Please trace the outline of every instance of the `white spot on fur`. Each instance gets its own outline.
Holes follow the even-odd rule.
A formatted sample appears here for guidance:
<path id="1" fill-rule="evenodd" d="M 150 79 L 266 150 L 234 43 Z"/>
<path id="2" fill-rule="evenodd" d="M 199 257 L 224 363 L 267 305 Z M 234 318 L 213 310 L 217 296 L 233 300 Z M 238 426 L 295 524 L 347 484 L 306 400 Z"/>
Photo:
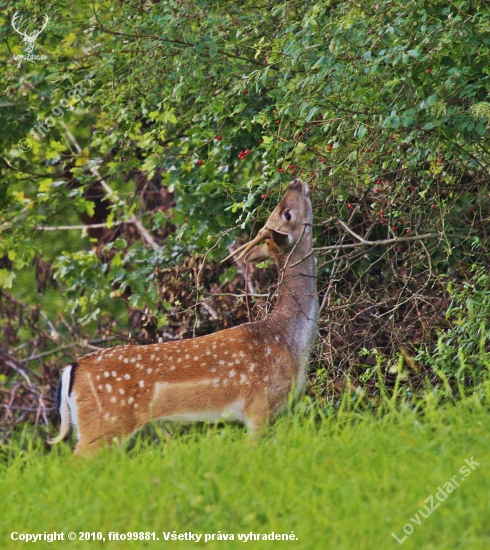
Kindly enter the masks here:
<path id="1" fill-rule="evenodd" d="M 120 394 L 124 395 L 125 393 L 124 389 L 120 388 L 119 391 Z"/>
<path id="2" fill-rule="evenodd" d="M 107 371 L 105 371 L 104 374 L 105 377 L 109 377 L 110 375 L 111 374 Z"/>
<path id="3" fill-rule="evenodd" d="M 134 400 L 134 399 L 133 397 L 129 397 L 128 402 L 128 404 L 132 404 Z"/>
<path id="4" fill-rule="evenodd" d="M 235 376 L 236 372 L 234 369 L 231 369 L 229 372 L 229 377 L 231 378 Z"/>
<path id="5" fill-rule="evenodd" d="M 116 397 L 112 396 L 114 397 L 111 397 L 110 401 L 111 403 L 115 403 L 116 401 Z"/>
<path id="6" fill-rule="evenodd" d="M 110 384 L 106 384 L 106 388 L 107 392 L 111 392 L 112 390 L 112 386 Z"/>
<path id="7" fill-rule="evenodd" d="M 124 377 L 127 381 L 128 380 L 130 379 L 130 375 L 129 374 L 125 374 Z"/>
<path id="8" fill-rule="evenodd" d="M 139 383 L 139 385 L 142 389 L 144 386 L 144 380 L 140 380 Z"/>

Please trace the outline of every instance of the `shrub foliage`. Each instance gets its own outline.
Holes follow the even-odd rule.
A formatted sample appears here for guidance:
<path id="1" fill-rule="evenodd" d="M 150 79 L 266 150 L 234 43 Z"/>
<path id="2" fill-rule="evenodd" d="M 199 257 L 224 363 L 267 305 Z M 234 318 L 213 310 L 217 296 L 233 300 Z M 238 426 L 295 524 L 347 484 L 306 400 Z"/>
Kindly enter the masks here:
<path id="1" fill-rule="evenodd" d="M 290 179 L 300 177 L 309 181 L 314 200 L 321 309 L 320 335 L 314 356 L 310 392 L 320 400 L 336 400 L 343 388 L 377 395 L 380 375 L 388 385 L 399 379 L 398 393 L 417 393 L 427 380 L 440 383 L 437 355 L 444 354 L 445 374 L 456 389 L 467 341 L 478 342 L 477 355 L 488 352 L 488 262 L 489 176 L 489 8 L 476 0 L 382 2 L 209 2 L 205 1 L 51 2 L 2 2 L 0 62 L 2 69 L 0 189 L 0 313 L 3 333 L 0 382 L 6 423 L 10 426 L 30 415 L 39 422 L 53 411 L 52 384 L 59 367 L 92 348 L 130 340 L 144 342 L 208 332 L 264 315 L 269 305 L 263 294 L 275 281 L 274 273 L 219 262 L 235 239 L 240 242 L 256 231 Z M 26 61 L 26 45 L 10 24 L 16 11 L 27 29 L 39 29 L 45 12 L 50 22 L 35 42 L 35 54 L 46 59 Z M 477 322 L 465 313 L 469 284 L 479 308 Z M 486 369 L 467 369 L 465 381 L 473 385 Z"/>

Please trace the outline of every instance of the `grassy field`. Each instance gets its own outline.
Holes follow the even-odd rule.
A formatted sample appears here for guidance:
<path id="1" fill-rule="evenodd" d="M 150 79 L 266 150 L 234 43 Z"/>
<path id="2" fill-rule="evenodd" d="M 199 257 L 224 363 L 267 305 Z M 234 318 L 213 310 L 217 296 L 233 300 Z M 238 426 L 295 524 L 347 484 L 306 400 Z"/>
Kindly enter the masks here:
<path id="1" fill-rule="evenodd" d="M 90 460 L 72 457 L 68 444 L 59 445 L 50 453 L 35 448 L 25 451 L 0 447 L 0 545 L 1 549 L 25 547 L 25 542 L 11 540 L 11 535 L 64 532 L 65 542 L 37 541 L 32 548 L 215 548 L 374 549 L 450 549 L 483 550 L 490 547 L 490 411 L 478 405 L 440 408 L 425 407 L 423 413 L 406 410 L 393 411 L 376 418 L 368 413 L 335 414 L 320 421 L 299 411 L 280 420 L 268 436 L 252 445 L 242 429 L 231 426 L 202 428 L 172 436 L 172 440 L 155 441 L 158 429 L 135 440 L 131 448 L 106 450 Z M 160 540 L 109 541 L 109 532 L 136 532 L 151 532 Z M 106 541 L 66 541 L 69 532 L 84 532 L 105 537 Z M 201 535 L 200 542 L 186 540 L 166 541 L 163 533 Z M 262 534 L 292 535 L 292 540 L 262 540 Z M 261 540 L 239 540 L 238 535 L 245 535 L 260 534 Z M 234 535 L 234 540 L 223 540 L 225 535 Z"/>

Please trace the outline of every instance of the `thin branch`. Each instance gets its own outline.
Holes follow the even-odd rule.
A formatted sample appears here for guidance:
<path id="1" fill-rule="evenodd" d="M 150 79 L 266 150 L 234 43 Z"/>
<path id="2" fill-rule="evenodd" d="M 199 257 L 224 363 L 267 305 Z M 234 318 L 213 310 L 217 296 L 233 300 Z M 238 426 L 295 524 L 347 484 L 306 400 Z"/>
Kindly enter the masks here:
<path id="1" fill-rule="evenodd" d="M 312 251 L 307 254 L 297 262 L 288 267 L 294 267 L 307 259 L 316 252 L 324 252 L 334 250 L 358 248 L 364 246 L 377 246 L 395 244 L 403 242 L 415 241 L 419 241 L 427 239 L 436 238 L 441 239 L 445 237 L 450 238 L 468 238 L 470 235 L 454 234 L 448 234 L 440 232 L 437 232 L 386 239 L 382 239 L 374 241 L 369 241 L 364 239 L 351 230 L 349 230 L 349 233 L 354 234 L 360 242 L 354 243 L 333 245 L 322 247 L 313 248 Z"/>

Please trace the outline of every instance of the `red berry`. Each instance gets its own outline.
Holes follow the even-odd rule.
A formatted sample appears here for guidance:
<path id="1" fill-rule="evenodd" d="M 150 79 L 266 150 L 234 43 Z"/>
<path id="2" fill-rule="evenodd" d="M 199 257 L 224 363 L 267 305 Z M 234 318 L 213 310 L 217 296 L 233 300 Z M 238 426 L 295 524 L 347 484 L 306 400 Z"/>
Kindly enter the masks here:
<path id="1" fill-rule="evenodd" d="M 387 153 L 389 155 L 393 154 L 392 153 L 392 150 L 388 150 Z"/>
<path id="2" fill-rule="evenodd" d="M 435 208 L 437 206 L 435 204 L 431 204 L 431 208 Z"/>
<path id="3" fill-rule="evenodd" d="M 414 187 L 412 187 L 410 188 L 413 193 L 416 189 L 415 187 Z"/>
<path id="4" fill-rule="evenodd" d="M 406 233 L 409 234 L 411 232 L 410 228 L 406 230 Z"/>
<path id="5" fill-rule="evenodd" d="M 199 159 L 197 162 L 198 165 L 202 165 L 204 161 Z"/>
<path id="6" fill-rule="evenodd" d="M 376 184 L 381 184 L 382 183 L 382 179 L 380 178 L 376 180 Z"/>
<path id="7" fill-rule="evenodd" d="M 430 74 L 432 71 L 432 69 L 428 69 L 427 68 L 426 73 Z"/>
<path id="8" fill-rule="evenodd" d="M 381 217 L 384 217 L 384 210 L 380 210 L 380 212 L 379 213 Z"/>
<path id="9" fill-rule="evenodd" d="M 321 158 L 320 161 L 322 163 L 326 163 L 327 162 L 325 158 Z"/>
<path id="10" fill-rule="evenodd" d="M 263 200 L 267 198 L 268 196 L 268 194 L 263 194 L 262 196 L 261 194 L 261 199 L 263 199 Z"/>
<path id="11" fill-rule="evenodd" d="M 282 169 L 281 167 L 278 171 L 278 172 L 283 173 L 284 171 L 283 167 Z"/>
<path id="12" fill-rule="evenodd" d="M 218 141 L 221 141 L 223 139 L 222 136 L 218 135 L 214 138 Z"/>
<path id="13" fill-rule="evenodd" d="M 334 144 L 330 143 L 327 148 L 328 151 L 331 151 L 333 149 L 333 145 Z"/>
<path id="14" fill-rule="evenodd" d="M 394 231 L 398 230 L 397 229 L 397 226 L 393 226 L 391 229 Z"/>
<path id="15" fill-rule="evenodd" d="M 380 193 L 381 191 L 381 189 L 380 188 L 376 188 L 376 193 Z"/>
<path id="16" fill-rule="evenodd" d="M 405 221 L 405 225 L 409 226 L 411 222 L 407 221 L 406 223 Z"/>
<path id="17" fill-rule="evenodd" d="M 366 153 L 370 153 L 371 151 L 371 149 L 368 149 L 367 148 Z"/>
<path id="18" fill-rule="evenodd" d="M 296 135 L 296 139 L 300 139 L 302 136 L 303 135 L 302 132 L 300 132 Z"/>
<path id="19" fill-rule="evenodd" d="M 258 143 L 260 144 L 263 143 L 263 139 L 258 139 Z"/>
<path id="20" fill-rule="evenodd" d="M 348 203 L 347 207 L 349 208 L 347 209 L 352 209 L 353 207 L 354 206 L 350 203 Z"/>
<path id="21" fill-rule="evenodd" d="M 245 152 L 245 156 L 246 155 L 250 154 L 252 151 L 253 150 L 248 149 L 246 150 L 245 150 L 244 154 Z"/>
<path id="22" fill-rule="evenodd" d="M 287 167 L 290 169 L 294 169 L 294 165 L 292 164 L 291 164 Z"/>
<path id="23" fill-rule="evenodd" d="M 368 165 L 372 165 L 372 161 L 368 160 L 367 163 Z"/>
<path id="24" fill-rule="evenodd" d="M 276 120 L 276 124 L 280 124 L 280 120 Z"/>
<path id="25" fill-rule="evenodd" d="M 247 88 L 246 91 L 245 89 L 243 93 L 246 95 L 250 94 L 249 93 L 249 91 Z"/>

